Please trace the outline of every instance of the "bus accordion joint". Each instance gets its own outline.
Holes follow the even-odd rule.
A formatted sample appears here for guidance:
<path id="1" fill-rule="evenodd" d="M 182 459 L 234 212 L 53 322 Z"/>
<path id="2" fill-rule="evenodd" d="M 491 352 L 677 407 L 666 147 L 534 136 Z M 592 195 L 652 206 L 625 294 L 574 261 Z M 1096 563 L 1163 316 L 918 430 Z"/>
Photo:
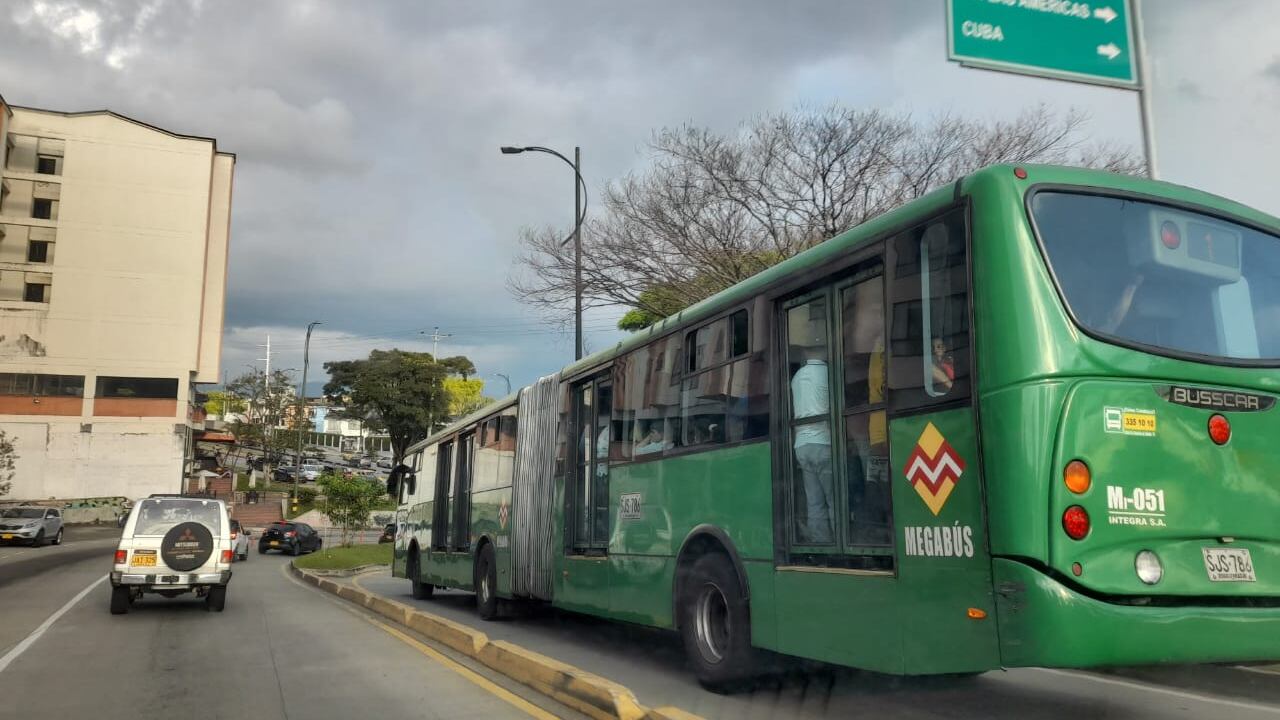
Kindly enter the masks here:
<path id="1" fill-rule="evenodd" d="M 987 617 L 987 612 L 979 608 L 970 607 L 967 611 L 967 615 L 970 619 L 977 620 L 981 620 Z"/>

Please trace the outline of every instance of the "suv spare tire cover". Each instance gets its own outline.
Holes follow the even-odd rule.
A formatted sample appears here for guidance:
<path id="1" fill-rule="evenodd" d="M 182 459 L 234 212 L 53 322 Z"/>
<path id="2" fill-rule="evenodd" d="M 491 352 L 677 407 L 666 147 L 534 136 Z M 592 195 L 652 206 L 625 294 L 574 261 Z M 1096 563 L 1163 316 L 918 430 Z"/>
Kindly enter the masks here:
<path id="1" fill-rule="evenodd" d="M 161 543 L 161 555 L 165 564 L 173 570 L 188 571 L 198 568 L 205 564 L 214 551 L 214 543 L 212 534 L 209 528 L 198 522 L 183 522 L 168 530 Z"/>

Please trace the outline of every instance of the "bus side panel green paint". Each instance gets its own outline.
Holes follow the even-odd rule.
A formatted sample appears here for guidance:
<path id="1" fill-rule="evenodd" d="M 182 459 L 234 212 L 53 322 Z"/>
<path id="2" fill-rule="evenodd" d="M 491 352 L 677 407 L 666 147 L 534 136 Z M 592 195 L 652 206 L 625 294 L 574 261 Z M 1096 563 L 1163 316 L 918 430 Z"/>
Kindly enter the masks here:
<path id="1" fill-rule="evenodd" d="M 684 542 L 698 525 L 707 525 L 725 532 L 741 559 L 769 559 L 772 554 L 772 500 L 770 444 L 764 441 L 662 460 L 613 466 L 610 472 L 611 519 L 608 563 L 597 559 L 568 557 L 559 562 L 555 600 L 558 606 L 659 627 L 673 627 L 672 606 L 676 556 Z M 622 517 L 621 495 L 640 495 L 639 516 Z M 607 605 L 596 604 L 607 593 Z"/>
<path id="2" fill-rule="evenodd" d="M 903 634 L 901 648 L 904 673 L 914 674 L 987 670 L 999 666 L 999 647 L 994 616 L 996 608 L 992 590 L 982 470 L 972 409 L 967 407 L 900 418 L 890 423 L 891 457 L 890 464 L 898 570 L 896 604 Z M 947 495 L 948 475 L 943 469 L 943 456 L 952 454 L 960 471 Z M 928 485 L 928 471 L 935 468 L 941 473 L 936 491 Z M 985 618 L 970 618 L 971 609 L 987 614 Z M 930 452 L 939 438 L 944 442 L 940 449 Z"/>
<path id="3" fill-rule="evenodd" d="M 903 616 L 899 607 L 902 597 L 893 576 L 862 577 L 838 572 L 805 570 L 778 570 L 775 577 L 777 650 L 784 653 L 881 672 L 899 674 L 904 673 L 902 652 Z"/>
<path id="4" fill-rule="evenodd" d="M 773 560 L 761 561 L 748 560 L 743 563 L 751 593 L 749 609 L 751 614 L 752 642 L 754 646 L 780 652 L 778 625 L 777 620 L 776 572 Z"/>
<path id="5" fill-rule="evenodd" d="M 1012 560 L 996 558 L 993 563 L 998 595 L 1002 658 L 1005 666 L 1088 667 L 1092 666 L 1225 661 L 1275 660 L 1280 646 L 1280 607 L 1159 607 L 1110 604 L 1081 595 L 1031 567 Z"/>
<path id="6" fill-rule="evenodd" d="M 497 569 L 497 584 L 496 593 L 501 597 L 511 597 L 510 520 L 511 487 L 507 486 L 477 492 L 472 495 L 470 543 L 474 562 L 474 553 L 482 538 L 493 544 Z M 502 515 L 504 505 L 507 513 L 505 522 Z"/>
<path id="7" fill-rule="evenodd" d="M 433 550 L 426 557 L 425 562 L 426 566 L 425 575 L 428 582 L 439 587 L 445 587 L 469 591 L 473 589 L 473 564 L 472 553 L 465 551 L 452 551 L 448 552 Z"/>
<path id="8" fill-rule="evenodd" d="M 1011 387 L 983 396 L 980 405 L 991 551 L 993 555 L 1034 558 L 1044 562 L 1048 556 L 1048 534 L 1059 526 L 1042 521 L 1048 514 L 1048 484 L 1053 474 L 1050 467 L 1062 403 L 1065 396 L 1067 383 L 1050 381 Z"/>

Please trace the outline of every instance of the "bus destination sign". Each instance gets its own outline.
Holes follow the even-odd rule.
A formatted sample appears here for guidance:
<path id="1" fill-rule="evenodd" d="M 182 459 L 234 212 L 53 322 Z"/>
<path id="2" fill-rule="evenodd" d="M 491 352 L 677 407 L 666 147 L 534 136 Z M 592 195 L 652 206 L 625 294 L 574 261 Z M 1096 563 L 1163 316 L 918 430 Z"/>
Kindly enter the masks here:
<path id="1" fill-rule="evenodd" d="M 1070 0 L 948 0 L 948 58 L 969 66 L 1099 84 L 1134 87 L 1138 84 L 1136 64 L 1133 54 L 1131 15 L 1128 0 L 1099 0 L 1095 2 L 1074 2 Z"/>

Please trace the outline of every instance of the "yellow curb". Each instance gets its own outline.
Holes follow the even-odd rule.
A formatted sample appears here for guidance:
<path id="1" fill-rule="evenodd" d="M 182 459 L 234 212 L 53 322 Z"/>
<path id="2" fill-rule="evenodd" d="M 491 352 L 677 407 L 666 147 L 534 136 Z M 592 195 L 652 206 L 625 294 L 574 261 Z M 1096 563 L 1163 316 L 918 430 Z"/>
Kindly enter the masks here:
<path id="1" fill-rule="evenodd" d="M 651 709 L 646 716 L 646 720 L 702 720 L 701 717 L 675 707 L 667 706 Z"/>
<path id="2" fill-rule="evenodd" d="M 625 686 L 509 642 L 489 640 L 486 634 L 463 624 L 423 611 L 353 586 L 315 578 L 310 572 L 289 564 L 292 573 L 323 590 L 365 607 L 376 613 L 467 656 L 504 675 L 583 713 L 600 720 L 702 720 L 701 717 L 673 707 L 647 708 L 640 704 L 633 692 Z"/>

